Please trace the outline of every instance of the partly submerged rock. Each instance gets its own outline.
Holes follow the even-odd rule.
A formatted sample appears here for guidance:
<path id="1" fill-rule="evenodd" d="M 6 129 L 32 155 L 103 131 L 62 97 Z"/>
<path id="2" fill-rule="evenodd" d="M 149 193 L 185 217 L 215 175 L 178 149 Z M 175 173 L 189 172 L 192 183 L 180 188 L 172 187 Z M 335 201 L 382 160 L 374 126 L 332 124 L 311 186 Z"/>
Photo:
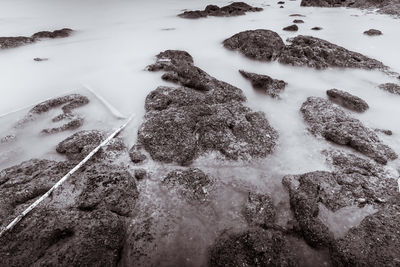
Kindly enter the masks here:
<path id="1" fill-rule="evenodd" d="M 249 225 L 262 227 L 263 228 L 267 228 L 275 223 L 276 213 L 272 201 L 271 197 L 265 194 L 249 192 L 248 199 L 243 209 L 243 215 Z"/>
<path id="2" fill-rule="evenodd" d="M 394 94 L 400 95 L 400 85 L 393 83 L 385 83 L 383 84 L 382 84 L 378 86 L 379 88 L 388 92 Z"/>
<path id="3" fill-rule="evenodd" d="M 251 30 L 238 33 L 227 39 L 223 43 L 224 47 L 233 50 L 238 50 L 247 57 L 258 60 L 267 61 L 271 61 L 276 60 L 284 49 L 285 45 L 283 41 L 279 35 L 275 32 L 268 30 L 259 29 L 257 30 Z"/>
<path id="4" fill-rule="evenodd" d="M 143 147 L 140 145 L 133 145 L 129 151 L 129 156 L 132 162 L 136 164 L 141 163 L 147 159 L 146 155 L 142 152 Z"/>
<path id="5" fill-rule="evenodd" d="M 300 19 L 296 19 L 292 21 L 294 22 L 292 23 L 300 23 L 298 24 L 303 23 L 304 23 L 304 21 Z"/>
<path id="6" fill-rule="evenodd" d="M 169 172 L 162 182 L 165 185 L 175 189 L 185 198 L 190 201 L 198 201 L 202 202 L 206 201 L 210 190 L 214 180 L 198 168 L 190 168 L 185 170 L 180 170 L 180 169 Z"/>
<path id="7" fill-rule="evenodd" d="M 295 13 L 297 14 L 292 14 L 288 16 L 292 17 L 307 17 L 305 15 L 299 14 Z"/>
<path id="8" fill-rule="evenodd" d="M 287 84 L 285 81 L 281 80 L 274 79 L 269 76 L 253 73 L 246 72 L 242 70 L 239 70 L 239 71 L 243 77 L 249 80 L 252 84 L 253 88 L 259 90 L 268 95 L 275 98 L 278 98 L 280 93 L 283 91 Z"/>
<path id="9" fill-rule="evenodd" d="M 397 158 L 397 154 L 388 146 L 382 143 L 382 142 L 373 130 L 365 126 L 358 120 L 349 116 L 345 111 L 322 98 L 316 97 L 310 97 L 302 104 L 301 111 L 305 120 L 309 124 L 309 129 L 312 134 L 321 136 L 328 140 L 340 145 L 348 146 L 371 158 L 380 163 L 385 164 L 390 160 L 393 160 Z"/>
<path id="10" fill-rule="evenodd" d="M 186 165 L 202 154 L 214 151 L 219 152 L 227 158 L 232 160 L 265 157 L 272 152 L 276 144 L 277 133 L 269 124 L 263 113 L 259 112 L 254 112 L 249 108 L 243 105 L 245 98 L 241 90 L 227 83 L 218 80 L 193 65 L 190 55 L 182 51 L 169 50 L 159 54 L 157 62 L 149 67 L 149 70 L 163 70 L 167 72 L 162 78 L 185 86 L 177 88 L 165 87 L 160 87 L 153 91 L 147 96 L 145 106 L 146 111 L 145 120 L 138 131 L 138 141 L 150 154 L 154 160 L 166 162 L 177 162 L 182 165 Z"/>
<path id="11" fill-rule="evenodd" d="M 299 28 L 298 27 L 296 24 L 294 24 L 283 28 L 283 30 L 288 31 L 298 31 Z"/>
<path id="12" fill-rule="evenodd" d="M 313 30 L 318 31 L 324 29 L 321 27 L 317 26 L 310 29 Z"/>
<path id="13" fill-rule="evenodd" d="M 331 89 L 326 92 L 329 97 L 330 100 L 344 107 L 354 111 L 361 112 L 365 112 L 369 107 L 369 105 L 362 99 L 356 96 L 344 91 L 336 89 Z"/>
<path id="14" fill-rule="evenodd" d="M 380 30 L 372 29 L 368 29 L 370 30 L 364 31 L 365 36 L 366 35 L 371 36 L 375 36 L 382 35 L 382 32 Z"/>
<path id="15" fill-rule="evenodd" d="M 41 31 L 36 33 L 32 35 L 32 38 L 36 40 L 36 39 L 51 38 L 51 39 L 58 38 L 64 38 L 69 36 L 72 34 L 73 30 L 68 28 L 63 28 L 63 29 L 52 31 Z"/>
<path id="16" fill-rule="evenodd" d="M 192 19 L 205 17 L 210 16 L 214 16 L 225 17 L 245 15 L 246 12 L 254 12 L 261 11 L 264 9 L 257 7 L 253 7 L 243 2 L 235 2 L 231 4 L 223 7 L 221 7 L 221 8 L 215 5 L 208 5 L 204 10 L 190 11 L 185 11 L 184 13 L 177 15 L 183 18 L 188 18 Z"/>

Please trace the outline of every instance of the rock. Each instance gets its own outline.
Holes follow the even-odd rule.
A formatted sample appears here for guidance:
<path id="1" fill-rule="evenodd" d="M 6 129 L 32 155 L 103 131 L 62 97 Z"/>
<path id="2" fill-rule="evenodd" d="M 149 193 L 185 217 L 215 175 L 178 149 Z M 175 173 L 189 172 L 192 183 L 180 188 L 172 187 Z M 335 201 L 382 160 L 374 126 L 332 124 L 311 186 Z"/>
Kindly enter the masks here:
<path id="1" fill-rule="evenodd" d="M 393 160 L 397 158 L 396 154 L 391 148 L 384 144 L 382 142 L 373 130 L 364 126 L 360 121 L 351 117 L 343 110 L 335 106 L 328 101 L 318 97 L 310 97 L 302 104 L 301 111 L 305 120 L 309 126 L 309 130 L 312 134 L 323 137 L 327 140 L 340 145 L 346 145 L 369 157 L 382 164 L 386 164 L 388 160 Z"/>
<path id="2" fill-rule="evenodd" d="M 297 19 L 293 20 L 293 23 L 304 23 L 304 21 L 300 19 Z"/>
<path id="3" fill-rule="evenodd" d="M 280 6 L 280 8 L 284 8 L 284 6 Z"/>
<path id="4" fill-rule="evenodd" d="M 348 232 L 346 236 L 336 241 L 331 251 L 333 261 L 335 266 L 343 266 L 347 265 L 362 266 L 397 266 L 400 262 L 399 254 L 400 248 L 400 204 L 400 198 L 397 197 L 381 207 L 377 213 L 367 216 L 358 227 L 353 228 Z"/>
<path id="5" fill-rule="evenodd" d="M 64 140 L 57 145 L 56 150 L 58 153 L 65 154 L 69 160 L 76 161 L 80 161 L 84 158 L 103 141 L 107 138 L 107 134 L 103 132 L 95 130 L 84 130 L 86 131 L 81 131 L 74 134 Z M 105 146 L 95 155 L 94 159 L 100 159 L 104 160 L 106 158 L 112 160 L 123 151 L 126 149 L 123 140 L 117 137 L 113 139 Z"/>
<path id="6" fill-rule="evenodd" d="M 165 162 L 176 162 L 182 165 L 187 165 L 200 155 L 214 151 L 219 152 L 228 159 L 236 160 L 240 158 L 244 159 L 265 157 L 273 151 L 277 138 L 277 133 L 269 124 L 263 113 L 253 111 L 243 105 L 245 98 L 240 89 L 212 77 L 191 63 L 191 58 L 178 59 L 187 52 L 169 50 L 158 55 L 157 63 L 149 66 L 149 70 L 163 70 L 168 72 L 163 75 L 164 79 L 183 85 L 184 87 L 173 88 L 169 87 L 160 87 L 153 91 L 147 96 L 145 104 L 146 113 L 144 122 L 141 126 L 138 133 L 138 141 L 150 154 L 154 160 Z M 166 58 L 166 54 L 173 54 Z"/>
<path id="7" fill-rule="evenodd" d="M 284 28 L 283 29 L 283 30 L 288 31 L 298 31 L 298 26 L 294 24 L 289 26 L 288 26 Z"/>
<path id="8" fill-rule="evenodd" d="M 235 2 L 231 4 L 223 7 L 221 7 L 221 8 L 215 5 L 209 5 L 202 11 L 199 10 L 195 11 L 185 11 L 184 13 L 177 15 L 183 18 L 188 18 L 192 19 L 205 17 L 210 16 L 226 17 L 235 16 L 245 15 L 246 12 L 254 12 L 261 11 L 264 9 L 257 7 L 253 7 L 243 2 Z"/>
<path id="9" fill-rule="evenodd" d="M 320 27 L 316 26 L 318 27 L 314 27 L 310 29 L 313 30 L 318 31 L 323 29 L 324 28 Z"/>
<path id="10" fill-rule="evenodd" d="M 385 129 L 374 129 L 375 131 L 380 132 L 386 135 L 391 136 L 393 135 L 393 132 L 391 130 Z"/>
<path id="11" fill-rule="evenodd" d="M 239 71 L 243 77 L 249 80 L 252 84 L 253 88 L 259 90 L 268 95 L 275 98 L 278 98 L 280 93 L 283 91 L 287 84 L 285 81 L 281 80 L 274 79 L 269 76 L 265 75 L 258 74 L 246 72 L 242 70 L 239 70 Z"/>
<path id="12" fill-rule="evenodd" d="M 142 180 L 146 178 L 147 176 L 147 171 L 144 169 L 135 169 L 134 174 L 134 175 L 137 180 Z"/>
<path id="13" fill-rule="evenodd" d="M 369 107 L 367 103 L 362 99 L 356 96 L 341 90 L 335 89 L 329 89 L 331 90 L 327 90 L 327 96 L 328 94 L 330 100 L 344 107 L 354 111 L 361 112 L 365 112 Z"/>
<path id="14" fill-rule="evenodd" d="M 268 30 L 264 30 L 260 29 L 258 30 L 254 30 L 246 31 L 238 33 L 227 39 L 223 43 L 224 47 L 231 50 L 238 50 L 242 53 L 247 57 L 258 60 L 267 61 L 271 61 L 277 59 L 286 46 L 280 36 L 275 32 Z"/>
<path id="15" fill-rule="evenodd" d="M 83 125 L 84 121 L 84 119 L 78 116 L 74 116 L 74 118 L 62 125 L 63 126 L 58 127 L 43 129 L 42 132 L 44 134 L 53 134 L 69 130 L 75 130 L 79 128 Z"/>
<path id="16" fill-rule="evenodd" d="M 142 146 L 138 145 L 133 145 L 129 151 L 129 155 L 132 162 L 136 164 L 141 163 L 147 159 L 146 155 L 141 151 L 143 148 Z"/>
<path id="17" fill-rule="evenodd" d="M 267 228 L 275 223 L 276 213 L 272 201 L 271 197 L 267 195 L 259 193 L 255 193 L 249 192 L 248 200 L 243 210 L 243 215 L 248 223 L 249 225 L 262 227 L 263 228 Z"/>
<path id="18" fill-rule="evenodd" d="M 35 58 L 32 60 L 39 62 L 44 61 L 48 61 L 48 58 Z"/>
<path id="19" fill-rule="evenodd" d="M 280 1 L 276 3 L 279 5 L 284 4 L 286 3 L 284 1 Z"/>
<path id="20" fill-rule="evenodd" d="M 210 188 L 214 183 L 211 177 L 205 174 L 204 172 L 197 168 L 190 168 L 185 170 L 176 170 L 169 172 L 162 182 L 165 185 L 171 188 L 175 188 L 184 198 L 190 201 L 198 201 L 202 202 L 206 201 L 209 193 Z"/>
<path id="21" fill-rule="evenodd" d="M 393 83 L 385 83 L 383 84 L 382 84 L 378 86 L 379 88 L 388 92 L 394 94 L 400 95 L 400 85 Z"/>
<path id="22" fill-rule="evenodd" d="M 382 32 L 378 30 L 374 29 L 370 29 L 366 31 L 364 31 L 365 36 L 366 35 L 371 36 L 375 36 L 382 35 Z"/>
<path id="23" fill-rule="evenodd" d="M 33 34 L 31 37 L 17 36 L 19 37 L 0 37 L 0 49 L 15 48 L 23 45 L 32 43 L 43 38 L 59 38 L 68 37 L 72 33 L 72 29 L 63 28 L 65 29 L 57 30 L 52 32 L 44 31 Z"/>
<path id="24" fill-rule="evenodd" d="M 387 70 L 388 68 L 380 62 L 374 59 L 369 58 L 363 55 L 349 50 L 321 39 L 309 36 L 304 36 L 300 35 L 290 40 L 291 44 L 286 47 L 279 56 L 279 62 L 285 64 L 296 66 L 306 66 L 318 69 L 324 69 L 329 67 L 352 68 Z"/>
<path id="25" fill-rule="evenodd" d="M 68 37 L 72 34 L 73 30 L 68 28 L 64 28 L 60 30 L 50 31 L 41 31 L 36 33 L 32 35 L 32 37 L 34 40 L 46 38 L 52 38 L 50 39 L 59 38 L 63 38 Z"/>
<path id="26" fill-rule="evenodd" d="M 307 17 L 305 15 L 299 14 L 292 14 L 288 16 L 292 17 Z"/>

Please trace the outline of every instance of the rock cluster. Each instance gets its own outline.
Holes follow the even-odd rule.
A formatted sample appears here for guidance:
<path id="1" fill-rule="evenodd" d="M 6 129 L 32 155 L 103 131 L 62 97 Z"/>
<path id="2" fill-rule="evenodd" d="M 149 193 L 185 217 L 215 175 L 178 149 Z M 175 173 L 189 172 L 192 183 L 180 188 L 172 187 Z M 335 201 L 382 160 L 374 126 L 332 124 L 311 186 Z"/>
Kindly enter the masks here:
<path id="1" fill-rule="evenodd" d="M 245 15 L 246 12 L 254 12 L 261 11 L 264 9 L 257 7 L 253 7 L 243 2 L 235 2 L 231 4 L 223 7 L 221 7 L 221 8 L 215 5 L 209 5 L 203 10 L 189 11 L 185 11 L 184 13 L 177 15 L 183 18 L 195 19 L 210 16 L 227 17 Z"/>
<path id="2" fill-rule="evenodd" d="M 233 50 L 239 51 L 249 58 L 264 61 L 268 61 L 277 60 L 281 63 L 296 66 L 306 66 L 318 69 L 325 69 L 329 67 L 353 68 L 389 70 L 384 64 L 374 59 L 369 58 L 359 53 L 351 51 L 339 46 L 318 38 L 309 36 L 304 36 L 300 35 L 289 40 L 290 44 L 286 46 L 280 36 L 276 33 L 272 31 L 259 29 L 259 30 L 244 31 L 234 35 L 223 42 L 224 47 Z"/>
<path id="3" fill-rule="evenodd" d="M 367 103 L 362 99 L 356 96 L 344 91 L 336 89 L 329 89 L 331 90 L 327 90 L 327 94 L 330 100 L 348 109 L 358 112 L 365 112 L 369 107 Z"/>
<path id="4" fill-rule="evenodd" d="M 182 165 L 188 165 L 201 154 L 214 151 L 218 152 L 228 159 L 244 159 L 265 157 L 272 152 L 276 144 L 278 134 L 270 125 L 262 112 L 255 112 L 243 105 L 246 100 L 241 90 L 227 83 L 218 80 L 193 65 L 193 60 L 187 52 L 181 51 L 168 50 L 157 55 L 157 62 L 149 67 L 150 71 L 161 70 L 167 71 L 161 78 L 183 85 L 177 88 L 167 87 L 160 87 L 153 91 L 147 96 L 145 104 L 146 113 L 144 122 L 141 126 L 138 133 L 138 141 L 151 156 L 155 160 L 165 162 L 176 162 Z"/>
<path id="5" fill-rule="evenodd" d="M 263 75 L 259 74 L 246 72 L 242 70 L 238 70 L 242 76 L 250 81 L 254 89 L 259 90 L 264 93 L 274 98 L 278 98 L 280 93 L 283 91 L 287 84 L 285 81 L 281 80 L 274 79 L 267 75 Z"/>
<path id="6" fill-rule="evenodd" d="M 27 44 L 32 43 L 44 38 L 62 38 L 70 36 L 73 31 L 73 30 L 66 28 L 60 30 L 56 30 L 52 32 L 48 31 L 44 31 L 38 32 L 34 34 L 30 37 L 19 36 L 17 37 L 0 37 L 0 49 L 14 48 L 17 47 Z"/>
<path id="7" fill-rule="evenodd" d="M 317 97 L 309 97 L 303 104 L 301 109 L 304 119 L 309 126 L 309 129 L 312 134 L 321 136 L 328 140 L 340 145 L 348 146 L 371 158 L 380 163 L 385 164 L 390 160 L 393 160 L 397 158 L 396 154 L 391 148 L 384 144 L 382 142 L 373 130 L 365 126 L 358 120 L 353 118 L 340 108 L 335 106 L 325 99 Z"/>

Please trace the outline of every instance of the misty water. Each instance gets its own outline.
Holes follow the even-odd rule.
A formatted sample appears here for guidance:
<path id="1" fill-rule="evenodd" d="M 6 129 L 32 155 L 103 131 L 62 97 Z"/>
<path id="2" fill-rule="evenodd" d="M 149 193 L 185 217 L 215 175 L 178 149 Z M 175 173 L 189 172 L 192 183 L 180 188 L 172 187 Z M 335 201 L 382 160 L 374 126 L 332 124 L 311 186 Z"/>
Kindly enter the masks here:
<path id="1" fill-rule="evenodd" d="M 2 0 L 0 12 L 0 36 L 29 36 L 37 31 L 58 29 L 66 27 L 76 30 L 71 37 L 60 39 L 42 41 L 15 49 L 0 51 L 0 80 L 2 96 L 0 100 L 0 114 L 9 114 L 0 118 L 2 137 L 13 129 L 13 123 L 22 117 L 32 104 L 73 90 L 88 96 L 92 102 L 88 107 L 79 108 L 79 112 L 86 117 L 85 129 L 111 130 L 124 122 L 113 115 L 109 108 L 87 89 L 88 87 L 126 117 L 136 113 L 134 121 L 121 134 L 129 147 L 135 143 L 137 130 L 142 121 L 146 95 L 160 85 L 172 85 L 161 80 L 162 73 L 146 72 L 146 66 L 154 62 L 156 54 L 167 49 L 187 50 L 193 57 L 196 65 L 214 77 L 239 87 L 248 98 L 247 105 L 257 111 L 264 111 L 270 123 L 279 133 L 279 143 L 274 153 L 265 159 L 248 162 L 232 162 L 221 159 L 220 155 L 212 154 L 201 157 L 192 164 L 216 179 L 214 188 L 210 192 L 210 201 L 202 205 L 194 205 L 179 198 L 176 194 L 165 189 L 159 183 L 168 171 L 178 167 L 171 164 L 162 164 L 150 161 L 143 166 L 151 173 L 151 178 L 139 183 L 140 193 L 139 213 L 132 222 L 129 231 L 133 234 L 151 218 L 157 239 L 151 243 L 129 243 L 124 253 L 125 261 L 150 261 L 154 265 L 204 265 L 207 249 L 221 232 L 227 229 L 239 231 L 247 226 L 240 211 L 250 190 L 270 194 L 278 211 L 278 222 L 284 226 L 291 217 L 287 194 L 281 184 L 283 175 L 331 169 L 321 154 L 323 150 L 336 147 L 324 140 L 310 135 L 299 111 L 301 105 L 309 95 L 325 97 L 327 89 L 335 88 L 345 90 L 364 99 L 371 108 L 364 114 L 351 114 L 371 128 L 391 129 L 393 136 L 379 136 L 400 155 L 400 114 L 399 96 L 392 95 L 377 88 L 378 84 L 396 81 L 395 77 L 376 71 L 332 69 L 317 71 L 309 68 L 284 66 L 278 63 L 256 62 L 222 47 L 223 40 L 243 30 L 268 29 L 275 31 L 285 40 L 298 35 L 312 35 L 380 60 L 395 72 L 400 72 L 399 39 L 400 20 L 355 9 L 335 8 L 302 8 L 299 1 L 287 1 L 283 10 L 273 1 L 246 1 L 251 5 L 264 7 L 264 11 L 231 18 L 212 17 L 196 20 L 186 20 L 175 16 L 185 9 L 202 9 L 208 4 L 225 5 L 229 1 L 167 0 L 118 0 L 114 1 L 98 0 L 37 0 Z M 45 138 L 36 134 L 41 124 L 36 124 L 21 132 L 18 142 L 8 149 L 12 155 L 1 159 L 0 166 L 9 166 L 34 157 L 62 159 L 54 150 L 56 144 L 72 133 L 68 132 Z M 373 208 L 355 208 L 333 213 L 321 208 L 326 223 L 338 236 L 342 236 L 347 230 L 361 221 L 363 217 L 374 212 Z M 278 100 L 256 92 L 246 80 L 238 73 L 239 69 L 262 74 L 287 81 L 288 85 Z M 327 265 L 324 255 L 314 252 L 304 244 L 304 253 L 313 265 Z M 303 13 L 305 23 L 299 25 L 299 32 L 293 33 L 281 29 L 292 24 L 292 13 Z M 371 28 L 382 30 L 383 36 L 369 37 L 361 33 Z M 133 251 L 139 246 L 150 254 L 146 257 L 134 259 Z M 396 172 L 398 160 L 387 165 L 390 171 Z M 35 57 L 49 58 L 48 62 L 33 62 Z M 314 26 L 323 27 L 322 31 L 311 31 Z"/>

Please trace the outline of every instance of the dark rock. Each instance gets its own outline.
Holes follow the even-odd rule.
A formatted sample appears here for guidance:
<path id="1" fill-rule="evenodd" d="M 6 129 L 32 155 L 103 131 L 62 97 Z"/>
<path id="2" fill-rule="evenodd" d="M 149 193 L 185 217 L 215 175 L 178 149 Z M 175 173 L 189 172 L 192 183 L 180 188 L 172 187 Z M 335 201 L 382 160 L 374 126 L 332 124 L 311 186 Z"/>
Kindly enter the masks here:
<path id="1" fill-rule="evenodd" d="M 394 94 L 400 95 L 400 85 L 393 83 L 384 83 L 386 84 L 382 84 L 378 86 L 379 88 L 388 92 Z"/>
<path id="2" fill-rule="evenodd" d="M 134 174 L 134 175 L 137 180 L 142 180 L 146 178 L 147 176 L 147 171 L 144 169 L 135 169 Z"/>
<path id="3" fill-rule="evenodd" d="M 48 61 L 48 58 L 35 58 L 32 60 L 40 62 L 43 61 Z"/>
<path id="4" fill-rule="evenodd" d="M 94 130 L 84 130 L 86 131 L 81 131 L 74 134 L 64 140 L 57 145 L 56 150 L 58 153 L 65 154 L 69 160 L 78 161 L 83 159 L 94 149 L 103 141 L 107 138 L 106 133 L 100 131 Z M 117 137 L 112 140 L 98 152 L 94 158 L 101 159 L 107 158 L 112 159 L 122 151 L 126 149 L 122 139 Z"/>
<path id="5" fill-rule="evenodd" d="M 280 8 L 284 8 L 284 6 L 280 6 Z"/>
<path id="6" fill-rule="evenodd" d="M 190 168 L 185 170 L 176 170 L 172 171 L 164 178 L 162 182 L 163 184 L 172 188 L 176 188 L 181 195 L 188 200 L 193 201 L 199 201 L 201 202 L 206 201 L 211 187 L 214 182 L 213 182 L 212 178 L 205 174 L 204 172 L 197 168 Z"/>
<path id="7" fill-rule="evenodd" d="M 294 21 L 293 19 L 293 23 L 304 23 L 304 21 L 299 19 L 295 19 Z"/>
<path id="8" fill-rule="evenodd" d="M 307 17 L 305 15 L 299 14 L 292 14 L 289 16 L 294 17 Z"/>
<path id="9" fill-rule="evenodd" d="M 242 91 L 238 88 L 214 78 L 195 66 L 188 59 L 178 60 L 174 55 L 167 59 L 162 56 L 166 53 L 161 53 L 158 57 L 157 63 L 149 66 L 150 70 L 163 70 L 168 72 L 163 75 L 163 78 L 186 86 L 177 88 L 160 87 L 153 91 L 147 96 L 145 106 L 146 111 L 145 120 L 138 132 L 138 141 L 150 154 L 154 160 L 166 162 L 177 162 L 182 165 L 186 165 L 202 154 L 217 150 L 228 159 L 251 158 L 265 157 L 272 152 L 276 144 L 277 132 L 270 126 L 263 113 L 252 111 L 243 105 L 245 98 Z M 182 55 L 183 51 L 176 51 L 177 55 Z M 175 53 L 170 49 L 168 53 Z"/>
<path id="10" fill-rule="evenodd" d="M 369 58 L 361 54 L 349 50 L 321 39 L 309 36 L 304 36 L 300 35 L 290 40 L 292 43 L 285 48 L 280 55 L 279 62 L 285 64 L 289 64 L 295 66 L 306 66 L 318 69 L 324 69 L 330 67 L 353 68 L 387 70 L 388 68 L 380 62 L 374 59 Z"/>
<path id="11" fill-rule="evenodd" d="M 316 27 L 311 28 L 311 30 L 313 30 L 318 31 L 324 29 L 321 27 L 316 26 Z"/>
<path id="12" fill-rule="evenodd" d="M 0 37 L 0 49 L 14 48 L 17 47 L 34 42 L 34 39 L 29 37 L 26 37 L 20 36 L 18 37 Z"/>
<path id="13" fill-rule="evenodd" d="M 382 35 L 382 32 L 378 30 L 374 29 L 369 29 L 371 30 L 364 31 L 364 33 L 365 35 L 374 36 Z"/>
<path id="14" fill-rule="evenodd" d="M 215 5 L 209 5 L 202 11 L 199 10 L 195 11 L 185 11 L 184 13 L 177 15 L 183 18 L 188 18 L 192 19 L 205 17 L 210 16 L 226 17 L 235 16 L 245 15 L 246 12 L 254 12 L 261 11 L 264 9 L 256 7 L 253 7 L 243 2 L 235 2 L 231 4 L 223 7 L 221 7 L 221 8 Z"/>
<path id="15" fill-rule="evenodd" d="M 345 145 L 352 148 L 382 164 L 386 164 L 388 160 L 393 160 L 397 158 L 396 154 L 391 148 L 384 144 L 382 142 L 373 130 L 364 126 L 360 121 L 351 117 L 343 110 L 335 106 L 328 101 L 318 97 L 310 97 L 302 104 L 301 111 L 305 120 L 310 125 L 309 129 L 312 134 L 321 136 L 328 140 L 340 145 Z"/>
<path id="16" fill-rule="evenodd" d="M 249 225 L 262 227 L 267 228 L 275 223 L 276 213 L 272 201 L 271 197 L 267 195 L 259 193 L 255 193 L 249 192 L 248 200 L 243 210 L 243 215 L 248 223 Z"/>
<path id="17" fill-rule="evenodd" d="M 239 70 L 242 76 L 250 81 L 251 81 L 252 85 L 254 89 L 260 90 L 270 96 L 275 98 L 279 97 L 279 94 L 283 91 L 287 84 L 285 81 L 281 80 L 274 79 L 269 76 L 265 75 L 258 74 L 246 72 L 242 70 Z"/>
<path id="18" fill-rule="evenodd" d="M 264 30 L 260 29 L 258 30 L 254 30 L 246 31 L 238 33 L 227 39 L 223 42 L 223 46 L 231 50 L 238 50 L 246 56 L 253 59 L 265 61 L 271 61 L 277 59 L 286 46 L 280 36 L 275 32 L 268 30 Z"/>
<path id="19" fill-rule="evenodd" d="M 133 145 L 129 151 L 129 155 L 132 162 L 136 164 L 139 163 L 141 163 L 147 159 L 146 155 L 141 151 L 143 148 L 142 146 L 138 145 Z"/>
<path id="20" fill-rule="evenodd" d="M 284 1 L 280 1 L 276 3 L 279 5 L 284 4 L 286 3 Z"/>
<path id="21" fill-rule="evenodd" d="M 56 38 L 64 38 L 69 36 L 72 34 L 73 30 L 68 28 L 64 28 L 60 30 L 50 31 L 44 31 L 38 32 L 32 35 L 32 37 L 35 41 L 36 39 L 49 38 L 53 39 Z"/>
<path id="22" fill-rule="evenodd" d="M 329 89 L 331 90 L 327 90 L 327 96 L 328 94 L 330 100 L 344 107 L 354 111 L 361 112 L 365 112 L 369 107 L 367 103 L 362 99 L 356 96 L 341 90 L 335 89 Z"/>
<path id="23" fill-rule="evenodd" d="M 284 28 L 283 29 L 283 30 L 288 31 L 298 31 L 298 26 L 294 24 L 289 26 L 288 26 Z"/>

